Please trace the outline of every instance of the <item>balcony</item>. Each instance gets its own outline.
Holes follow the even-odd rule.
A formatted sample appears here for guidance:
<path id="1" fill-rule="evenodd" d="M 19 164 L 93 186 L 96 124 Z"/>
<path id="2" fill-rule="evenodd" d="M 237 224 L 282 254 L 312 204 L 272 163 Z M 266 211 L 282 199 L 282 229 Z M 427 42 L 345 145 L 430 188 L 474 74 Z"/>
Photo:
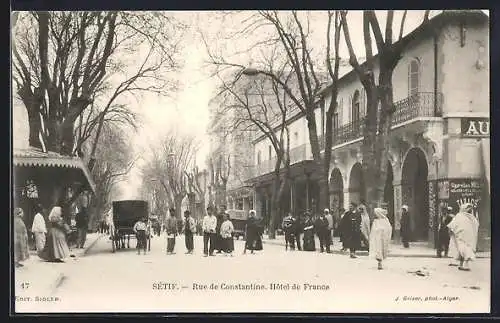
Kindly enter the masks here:
<path id="1" fill-rule="evenodd" d="M 266 160 L 261 162 L 261 163 L 251 167 L 252 169 L 251 173 L 254 177 L 270 173 L 274 171 L 276 162 L 276 158 L 272 158 L 271 160 Z M 302 161 L 306 159 L 307 144 L 304 144 L 291 149 L 290 150 L 290 164 L 292 165 L 298 162 Z"/>
<path id="2" fill-rule="evenodd" d="M 440 93 L 437 95 L 431 92 L 420 92 L 418 93 L 395 103 L 396 110 L 392 117 L 392 125 L 393 127 L 417 118 L 426 117 L 440 117 L 442 114 L 442 94 Z M 365 118 L 351 122 L 333 130 L 333 146 L 339 145 L 351 141 L 358 139 L 363 137 L 363 132 L 365 125 Z M 324 149 L 324 144 L 323 135 L 320 138 L 320 146 Z"/>

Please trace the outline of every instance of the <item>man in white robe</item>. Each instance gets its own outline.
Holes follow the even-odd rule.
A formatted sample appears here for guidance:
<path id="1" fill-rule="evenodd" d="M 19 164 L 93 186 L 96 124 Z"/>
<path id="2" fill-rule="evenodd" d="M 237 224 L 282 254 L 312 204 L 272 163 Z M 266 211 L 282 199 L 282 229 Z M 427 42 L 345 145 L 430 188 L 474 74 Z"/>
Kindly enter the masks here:
<path id="1" fill-rule="evenodd" d="M 456 258 L 459 262 L 458 270 L 470 271 L 469 262 L 475 258 L 476 247 L 478 235 L 479 223 L 473 212 L 473 205 L 470 203 L 465 203 L 460 208 L 460 210 L 448 225 L 450 232 L 452 242 L 455 246 L 457 251 Z"/>

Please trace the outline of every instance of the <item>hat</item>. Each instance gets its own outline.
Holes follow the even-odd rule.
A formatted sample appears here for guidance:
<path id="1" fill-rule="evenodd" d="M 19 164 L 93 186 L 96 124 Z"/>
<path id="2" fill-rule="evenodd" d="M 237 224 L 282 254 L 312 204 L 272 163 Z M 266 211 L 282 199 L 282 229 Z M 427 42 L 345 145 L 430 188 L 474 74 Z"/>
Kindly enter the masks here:
<path id="1" fill-rule="evenodd" d="M 325 208 L 324 211 L 324 213 L 329 213 L 329 209 Z"/>
<path id="2" fill-rule="evenodd" d="M 449 205 L 446 209 L 449 211 L 452 211 L 454 209 L 450 206 Z"/>
<path id="3" fill-rule="evenodd" d="M 407 205 L 403 205 L 401 208 L 407 211 L 408 211 L 409 207 Z"/>

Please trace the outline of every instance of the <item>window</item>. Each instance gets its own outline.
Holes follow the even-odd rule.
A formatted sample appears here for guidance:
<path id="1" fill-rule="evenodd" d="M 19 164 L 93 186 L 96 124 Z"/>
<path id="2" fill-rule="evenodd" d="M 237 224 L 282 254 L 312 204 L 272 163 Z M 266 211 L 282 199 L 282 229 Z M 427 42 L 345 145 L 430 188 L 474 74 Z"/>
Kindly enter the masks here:
<path id="1" fill-rule="evenodd" d="M 338 112 L 340 108 L 338 102 L 337 103 L 337 104 L 333 114 L 333 118 L 332 120 L 333 124 L 332 124 L 334 132 L 339 126 L 339 114 Z"/>
<path id="2" fill-rule="evenodd" d="M 243 210 L 243 198 L 238 198 L 236 202 L 236 209 L 239 210 Z"/>
<path id="3" fill-rule="evenodd" d="M 259 150 L 257 153 L 257 164 L 260 165 L 261 163 L 261 153 Z"/>
<path id="4" fill-rule="evenodd" d="M 419 69 L 420 65 L 418 60 L 417 59 L 413 59 L 410 63 L 409 70 L 409 96 L 411 97 L 417 95 L 419 91 L 419 73 L 420 73 Z"/>
<path id="5" fill-rule="evenodd" d="M 268 158 L 269 156 L 268 160 L 271 160 L 272 154 L 272 148 L 270 144 L 268 147 Z"/>
<path id="6" fill-rule="evenodd" d="M 359 121 L 360 115 L 360 94 L 358 90 L 356 90 L 353 97 L 352 101 L 351 114 L 351 120 L 352 122 L 356 122 Z"/>

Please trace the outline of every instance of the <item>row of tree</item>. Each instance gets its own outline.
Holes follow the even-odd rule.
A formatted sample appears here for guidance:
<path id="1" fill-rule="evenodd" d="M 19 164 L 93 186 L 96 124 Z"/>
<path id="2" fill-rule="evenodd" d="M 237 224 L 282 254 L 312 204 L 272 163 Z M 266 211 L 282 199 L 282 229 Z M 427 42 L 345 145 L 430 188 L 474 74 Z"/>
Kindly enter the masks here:
<path id="1" fill-rule="evenodd" d="M 135 159 L 129 143 L 128 130 L 137 126 L 137 117 L 131 106 L 143 93 L 171 94 L 178 87 L 171 73 L 178 70 L 182 62 L 179 56 L 179 45 L 185 26 L 164 12 L 47 12 L 13 12 L 12 27 L 12 73 L 15 95 L 23 104 L 27 111 L 29 130 L 29 146 L 70 156 L 79 155 L 87 162 L 97 186 L 97 194 L 92 198 L 93 214 L 102 214 L 110 205 L 109 196 L 113 187 L 131 168 Z M 36 183 L 39 191 L 50 198 L 48 204 L 55 204 L 61 188 L 46 181 Z M 78 191 L 73 197 L 78 198 Z"/>
<path id="2" fill-rule="evenodd" d="M 319 44 L 313 40 L 310 26 L 314 19 L 310 13 L 300 12 L 260 11 L 245 17 L 242 29 L 230 35 L 228 39 L 255 39 L 255 34 L 260 36 L 247 48 L 254 54 L 246 65 L 232 61 L 227 55 L 219 53 L 206 41 L 206 45 L 214 72 L 221 85 L 217 97 L 219 101 L 219 114 L 233 113 L 234 119 L 232 131 L 251 128 L 267 138 L 272 145 L 276 157 L 271 204 L 271 216 L 269 226 L 270 237 L 274 238 L 277 217 L 280 213 L 280 200 L 288 180 L 288 171 L 290 164 L 290 139 L 286 121 L 297 108 L 307 121 L 308 135 L 314 161 L 321 176 L 318 206 L 329 207 L 328 182 L 331 162 L 334 130 L 333 116 L 338 107 L 338 90 L 339 68 L 343 62 L 340 55 L 340 40 L 342 35 L 349 54 L 349 64 L 354 70 L 366 93 L 366 112 L 362 147 L 363 161 L 362 165 L 366 189 L 366 198 L 370 211 L 376 206 L 383 202 L 383 190 L 386 179 L 387 152 L 392 115 L 394 111 L 392 74 L 410 40 L 404 33 L 407 11 L 403 11 L 398 28 L 398 38 L 394 30 L 394 10 L 387 10 L 385 28 L 381 24 L 374 10 L 363 10 L 362 26 L 353 26 L 349 23 L 348 10 L 327 11 L 324 41 Z M 327 85 L 331 100 L 326 108 L 325 137 L 319 137 L 316 113 L 318 103 L 325 99 L 326 94 L 320 95 Z M 362 29 L 363 33 L 365 62 L 360 64 L 351 39 L 350 27 Z M 421 28 L 426 28 L 429 17 L 429 9 L 423 15 Z M 377 77 L 375 60 L 379 63 Z"/>

